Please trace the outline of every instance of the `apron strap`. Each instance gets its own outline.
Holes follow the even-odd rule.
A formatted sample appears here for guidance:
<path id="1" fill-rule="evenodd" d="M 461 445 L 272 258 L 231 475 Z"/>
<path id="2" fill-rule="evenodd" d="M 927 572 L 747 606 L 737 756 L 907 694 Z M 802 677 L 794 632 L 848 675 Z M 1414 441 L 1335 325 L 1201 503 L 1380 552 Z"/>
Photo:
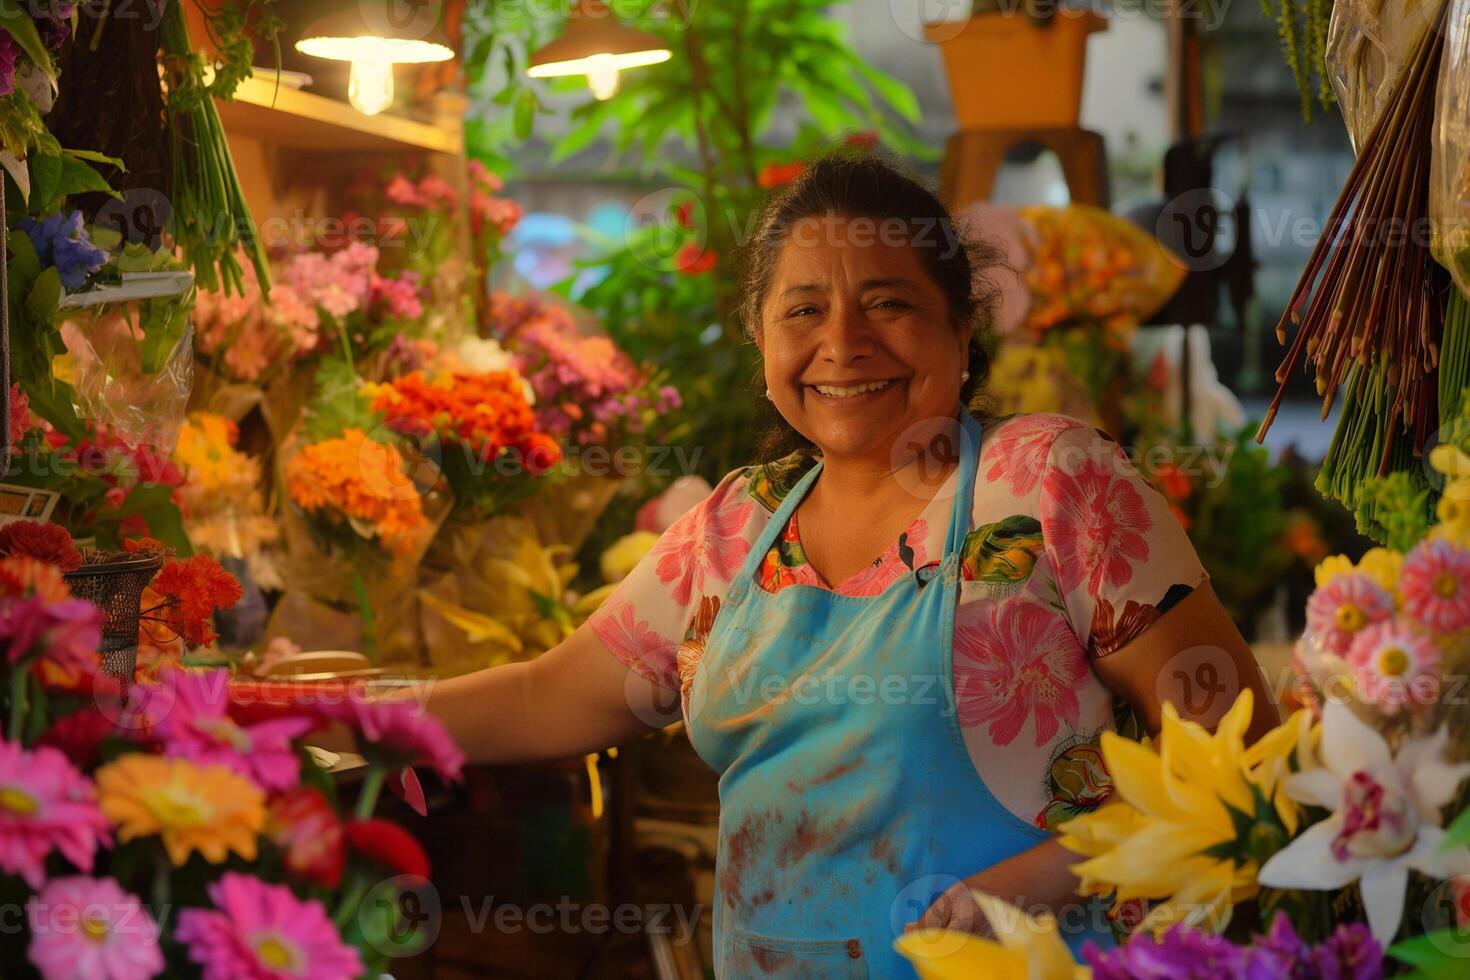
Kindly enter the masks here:
<path id="1" fill-rule="evenodd" d="M 983 436 L 982 426 L 966 409 L 962 408 L 959 418 L 960 451 L 955 492 L 945 550 L 945 557 L 959 554 L 969 531 L 979 459 L 979 449 Z"/>

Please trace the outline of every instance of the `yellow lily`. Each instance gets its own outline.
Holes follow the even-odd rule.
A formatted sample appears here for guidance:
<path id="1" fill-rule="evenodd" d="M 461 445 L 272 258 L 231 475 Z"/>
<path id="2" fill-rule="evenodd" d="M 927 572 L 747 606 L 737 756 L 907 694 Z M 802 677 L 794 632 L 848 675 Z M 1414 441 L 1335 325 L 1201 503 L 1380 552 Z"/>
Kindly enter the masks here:
<path id="1" fill-rule="evenodd" d="M 893 948 L 911 962 L 921 980 L 974 980 L 982 977 L 988 980 L 1088 980 L 1092 975 L 1089 969 L 1076 963 L 1060 935 L 1055 918 L 1051 915 L 1031 916 L 995 896 L 976 891 L 971 893 L 989 923 L 996 940 L 985 939 L 967 933 L 938 929 L 922 929 L 909 932 L 895 941 Z"/>
<path id="2" fill-rule="evenodd" d="M 1247 768 L 1243 737 L 1252 716 L 1253 700 L 1250 690 L 1243 692 L 1212 734 L 1196 723 L 1180 719 L 1172 707 L 1166 704 L 1157 749 L 1108 733 L 1102 734 L 1102 753 L 1115 787 L 1115 801 L 1090 814 L 1081 815 L 1061 826 L 1062 845 L 1090 859 L 1071 868 L 1082 880 L 1082 894 L 1114 894 L 1118 903 L 1140 898 L 1157 902 L 1143 922 L 1145 927 L 1159 932 L 1178 921 L 1217 931 L 1228 922 L 1231 906 L 1256 894 L 1255 862 L 1212 856 L 1207 852 L 1236 840 L 1236 830 L 1226 804 L 1248 813 L 1254 811 L 1252 784 Z"/>

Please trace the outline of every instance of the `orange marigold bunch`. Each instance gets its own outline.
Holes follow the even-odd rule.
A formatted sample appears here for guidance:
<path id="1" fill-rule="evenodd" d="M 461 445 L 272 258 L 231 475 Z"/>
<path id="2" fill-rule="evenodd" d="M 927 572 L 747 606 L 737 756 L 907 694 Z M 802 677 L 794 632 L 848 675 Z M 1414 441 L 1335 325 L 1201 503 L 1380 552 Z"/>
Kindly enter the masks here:
<path id="1" fill-rule="evenodd" d="M 371 524 L 384 547 L 397 556 L 413 551 L 419 531 L 427 524 L 417 489 L 406 473 L 402 455 L 393 447 L 369 439 L 361 429 L 347 429 L 341 437 L 311 444 L 295 455 L 287 465 L 287 488 L 292 500 L 310 514 L 333 509 L 349 520 Z"/>
<path id="2" fill-rule="evenodd" d="M 527 471 L 540 476 L 563 458 L 560 446 L 552 436 L 537 429 L 535 415 L 527 398 L 525 382 L 515 371 L 494 371 L 476 374 L 442 372 L 431 379 L 419 371 L 372 389 L 372 410 L 384 413 L 390 428 L 403 434 L 421 437 L 430 435 L 469 446 L 479 459 L 490 461 L 506 451 L 514 452 Z"/>

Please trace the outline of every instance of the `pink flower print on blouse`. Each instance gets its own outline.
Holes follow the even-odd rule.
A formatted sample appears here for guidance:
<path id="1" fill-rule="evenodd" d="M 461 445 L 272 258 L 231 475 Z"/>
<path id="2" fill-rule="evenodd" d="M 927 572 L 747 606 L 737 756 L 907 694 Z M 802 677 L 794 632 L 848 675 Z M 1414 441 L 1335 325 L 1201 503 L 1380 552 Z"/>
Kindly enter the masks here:
<path id="1" fill-rule="evenodd" d="M 1150 552 L 1146 536 L 1153 526 L 1153 519 L 1135 481 L 1122 471 L 1123 460 L 1113 452 L 1106 461 L 1090 456 L 1073 471 L 1054 466 L 1046 475 L 1041 499 L 1042 523 L 1049 548 L 1057 558 L 1057 574 L 1061 587 L 1068 591 L 1084 583 L 1093 597 L 1102 596 L 1104 587 L 1117 588 L 1126 585 L 1133 578 L 1133 563 L 1147 561 Z"/>
<path id="2" fill-rule="evenodd" d="M 1081 423 L 1073 419 L 1056 415 L 1037 415 L 1023 418 L 999 427 L 994 438 L 994 442 L 985 455 L 985 461 L 991 465 L 985 477 L 990 482 L 1006 481 L 1012 493 L 1018 496 L 1025 496 L 1035 489 L 1044 474 L 1050 451 L 1057 435 L 1068 430 L 1080 427 Z"/>
<path id="3" fill-rule="evenodd" d="M 974 728 L 989 722 L 988 734 L 996 746 L 1005 746 L 1016 740 L 1028 718 L 1035 718 L 1035 746 L 1041 747 L 1055 738 L 1062 720 L 1075 727 L 1079 717 L 1077 690 L 1088 672 L 1084 654 L 1063 618 L 1047 607 L 1017 599 L 983 610 L 977 623 L 957 627 L 954 639 L 954 673 L 961 725 Z"/>
<path id="4" fill-rule="evenodd" d="M 716 590 L 706 588 L 706 576 L 711 575 L 720 582 L 730 582 L 738 572 L 752 544 L 741 535 L 754 505 L 748 500 L 729 500 L 727 494 L 716 494 L 673 523 L 650 553 L 657 558 L 656 573 L 661 583 L 672 586 L 671 595 L 676 604 L 687 607 L 694 595 Z"/>
<path id="5" fill-rule="evenodd" d="M 600 610 L 592 617 L 591 624 L 598 637 L 619 660 L 644 677 L 662 686 L 671 686 L 670 679 L 676 676 L 676 645 L 667 638 L 662 636 L 645 620 L 637 619 L 634 603 L 625 601 L 609 609 Z"/>

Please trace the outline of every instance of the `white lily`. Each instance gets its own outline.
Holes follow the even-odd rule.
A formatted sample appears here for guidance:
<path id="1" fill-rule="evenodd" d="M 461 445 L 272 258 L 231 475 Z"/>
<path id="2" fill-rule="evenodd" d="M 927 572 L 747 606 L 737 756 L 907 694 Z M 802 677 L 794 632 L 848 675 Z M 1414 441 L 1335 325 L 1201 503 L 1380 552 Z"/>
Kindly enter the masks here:
<path id="1" fill-rule="evenodd" d="M 1443 755 L 1449 734 L 1443 728 L 1430 737 L 1408 740 L 1395 756 L 1380 733 L 1339 702 L 1330 702 L 1324 709 L 1319 751 L 1321 767 L 1289 776 L 1283 784 L 1287 795 L 1298 802 L 1332 809 L 1331 816 L 1309 828 L 1266 862 L 1257 877 L 1261 885 L 1285 889 L 1334 890 L 1358 881 L 1371 933 L 1383 946 L 1392 941 L 1402 919 L 1408 875 L 1411 870 L 1442 879 L 1470 873 L 1470 849 L 1456 848 L 1440 854 L 1442 810 L 1470 771 L 1470 763 L 1449 764 Z"/>

